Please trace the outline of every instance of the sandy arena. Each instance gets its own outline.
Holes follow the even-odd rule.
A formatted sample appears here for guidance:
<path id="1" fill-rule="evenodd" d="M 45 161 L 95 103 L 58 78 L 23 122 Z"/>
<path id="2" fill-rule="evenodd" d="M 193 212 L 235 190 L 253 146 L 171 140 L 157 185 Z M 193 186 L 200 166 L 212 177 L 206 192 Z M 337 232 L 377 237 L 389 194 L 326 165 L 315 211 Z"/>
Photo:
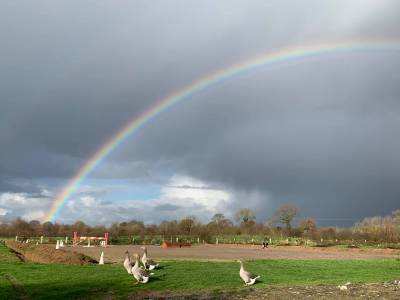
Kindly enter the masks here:
<path id="1" fill-rule="evenodd" d="M 247 259 L 333 259 L 337 260 L 354 259 L 359 259 L 363 260 L 372 259 L 400 258 L 400 250 L 384 249 L 349 249 L 327 248 L 316 248 L 297 246 L 271 246 L 266 249 L 262 249 L 259 245 L 252 246 L 232 245 L 200 245 L 191 247 L 179 248 L 172 248 L 164 249 L 159 246 L 147 246 L 149 254 L 153 259 L 162 259 L 167 260 L 171 259 L 188 260 L 232 260 L 240 258 Z M 124 258 L 124 252 L 127 250 L 132 254 L 136 252 L 141 254 L 143 251 L 139 245 L 115 245 L 104 248 L 100 247 L 85 247 L 81 246 L 64 248 L 67 250 L 79 252 L 97 259 L 100 257 L 101 251 L 104 251 L 106 262 L 121 262 Z"/>

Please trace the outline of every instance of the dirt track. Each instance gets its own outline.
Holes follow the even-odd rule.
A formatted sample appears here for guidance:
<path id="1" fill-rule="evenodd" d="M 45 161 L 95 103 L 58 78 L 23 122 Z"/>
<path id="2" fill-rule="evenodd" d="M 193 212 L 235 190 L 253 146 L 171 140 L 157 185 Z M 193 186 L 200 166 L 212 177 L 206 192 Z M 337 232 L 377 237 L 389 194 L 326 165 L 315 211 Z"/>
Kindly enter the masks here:
<path id="1" fill-rule="evenodd" d="M 232 260 L 240 258 L 245 259 L 336 259 L 340 260 L 351 259 L 359 259 L 363 260 L 368 259 L 400 258 L 400 250 L 382 249 L 348 249 L 326 248 L 316 248 L 297 246 L 284 246 L 270 247 L 267 249 L 262 249 L 258 246 L 215 245 L 200 245 L 189 247 L 164 249 L 158 246 L 147 246 L 149 254 L 154 259 L 185 259 L 208 260 Z M 89 248 L 85 247 L 65 248 L 79 252 L 97 259 L 99 258 L 101 251 L 104 251 L 105 260 L 109 262 L 121 262 L 124 258 L 124 253 L 127 249 L 131 253 L 143 253 L 139 246 L 125 245 L 127 246 L 110 246 L 106 248 L 96 247 Z"/>

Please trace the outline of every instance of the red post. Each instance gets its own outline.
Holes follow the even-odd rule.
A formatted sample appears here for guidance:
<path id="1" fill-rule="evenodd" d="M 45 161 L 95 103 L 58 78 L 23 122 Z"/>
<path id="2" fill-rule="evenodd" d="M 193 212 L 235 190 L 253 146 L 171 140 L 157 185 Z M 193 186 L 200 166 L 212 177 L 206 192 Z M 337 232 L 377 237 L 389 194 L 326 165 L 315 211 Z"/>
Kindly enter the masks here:
<path id="1" fill-rule="evenodd" d="M 79 238 L 80 240 L 78 232 L 74 232 L 73 241 L 73 246 L 75 246 L 79 244 Z"/>

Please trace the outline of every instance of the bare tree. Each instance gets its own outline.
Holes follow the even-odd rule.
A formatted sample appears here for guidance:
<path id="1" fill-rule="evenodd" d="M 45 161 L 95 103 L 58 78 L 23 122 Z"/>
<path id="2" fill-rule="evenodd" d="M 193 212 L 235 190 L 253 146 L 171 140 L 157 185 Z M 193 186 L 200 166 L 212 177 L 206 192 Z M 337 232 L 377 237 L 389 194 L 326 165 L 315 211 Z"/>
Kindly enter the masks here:
<path id="1" fill-rule="evenodd" d="M 398 209 L 394 211 L 393 210 L 392 215 L 393 223 L 398 226 L 399 226 L 399 230 L 400 228 L 400 209 Z"/>
<path id="2" fill-rule="evenodd" d="M 232 225 L 232 222 L 223 215 L 225 214 L 220 213 L 216 213 L 211 219 L 210 228 L 215 228 L 217 233 L 220 235 L 223 229 Z"/>
<path id="3" fill-rule="evenodd" d="M 220 213 L 216 213 L 211 219 L 211 221 L 218 225 L 222 222 L 225 218 L 224 214 Z"/>
<path id="4" fill-rule="evenodd" d="M 307 236 L 310 236 L 316 232 L 317 228 L 316 222 L 315 219 L 311 218 L 304 218 L 300 223 L 299 227 L 303 234 Z"/>
<path id="5" fill-rule="evenodd" d="M 292 226 L 291 224 L 293 220 L 299 213 L 299 209 L 293 205 L 290 204 L 286 204 L 277 209 L 274 216 L 274 220 L 275 220 L 283 224 L 285 224 L 286 228 L 290 234 Z"/>
<path id="6" fill-rule="evenodd" d="M 254 212 L 248 208 L 241 208 L 236 214 L 235 218 L 237 221 L 241 221 L 244 223 L 246 223 L 250 221 L 255 221 L 256 218 Z"/>
<path id="7" fill-rule="evenodd" d="M 184 234 L 191 234 L 193 229 L 199 222 L 198 222 L 196 217 L 194 216 L 187 216 L 180 221 L 179 226 L 179 227 Z"/>

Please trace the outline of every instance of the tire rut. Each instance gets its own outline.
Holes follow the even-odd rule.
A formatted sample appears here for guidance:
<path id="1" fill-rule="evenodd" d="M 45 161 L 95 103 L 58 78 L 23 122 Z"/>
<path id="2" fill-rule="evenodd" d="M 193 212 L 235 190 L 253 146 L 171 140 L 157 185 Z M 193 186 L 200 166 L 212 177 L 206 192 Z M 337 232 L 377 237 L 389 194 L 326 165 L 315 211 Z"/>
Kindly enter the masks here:
<path id="1" fill-rule="evenodd" d="M 8 273 L 1 275 L 11 284 L 14 289 L 16 295 L 16 299 L 23 300 L 29 300 L 30 298 L 27 293 L 25 289 L 21 283 L 13 276 L 10 274 L 6 274 Z"/>

